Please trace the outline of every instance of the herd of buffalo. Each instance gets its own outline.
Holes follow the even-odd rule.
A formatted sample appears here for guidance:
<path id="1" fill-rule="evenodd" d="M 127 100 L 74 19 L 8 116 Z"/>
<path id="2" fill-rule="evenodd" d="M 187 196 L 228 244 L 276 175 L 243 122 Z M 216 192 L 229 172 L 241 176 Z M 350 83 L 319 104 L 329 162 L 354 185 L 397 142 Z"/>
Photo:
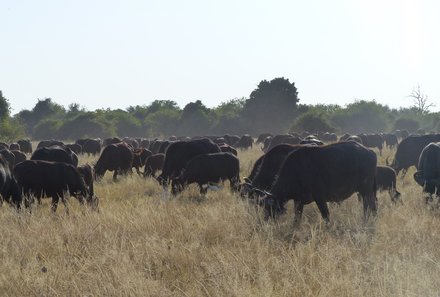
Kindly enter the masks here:
<path id="1" fill-rule="evenodd" d="M 233 191 L 263 207 L 267 217 L 274 217 L 284 212 L 286 202 L 293 199 L 296 225 L 300 222 L 304 205 L 315 201 L 324 220 L 329 221 L 328 202 L 341 202 L 356 192 L 363 205 L 365 218 L 376 211 L 376 190 L 387 190 L 393 202 L 400 200 L 400 194 L 396 188 L 396 177 L 401 171 L 404 176 L 410 166 L 418 168 L 413 177 L 428 195 L 427 202 L 435 195 L 440 196 L 440 134 L 410 135 L 405 131 L 385 134 L 365 134 L 336 136 L 333 132 L 314 135 L 308 133 L 275 135 L 267 133 L 259 135 L 255 142 L 265 153 L 256 160 L 248 177 L 240 182 L 240 165 L 236 149 L 250 149 L 254 144 L 254 139 L 249 135 L 238 136 L 234 135 L 193 137 L 171 137 L 167 140 L 136 139 L 132 138 L 80 139 L 71 145 L 55 140 L 42 140 L 34 151 L 30 140 L 20 140 L 13 144 L 0 143 L 0 202 L 6 201 L 18 209 L 31 209 L 33 202 L 41 203 L 41 198 L 52 197 L 52 210 L 56 211 L 60 199 L 66 205 L 67 196 L 72 196 L 96 209 L 99 201 L 94 192 L 94 182 L 101 179 L 107 171 L 113 171 L 113 179 L 117 181 L 117 176 L 132 173 L 133 167 L 139 175 L 155 178 L 166 191 L 170 185 L 174 196 L 193 183 L 198 184 L 201 194 L 205 194 L 211 184 L 228 180 Z M 391 148 L 397 147 L 393 162 L 387 166 L 378 166 L 375 148 L 380 155 L 384 146 Z M 78 165 L 79 154 L 99 156 L 95 165 Z"/>

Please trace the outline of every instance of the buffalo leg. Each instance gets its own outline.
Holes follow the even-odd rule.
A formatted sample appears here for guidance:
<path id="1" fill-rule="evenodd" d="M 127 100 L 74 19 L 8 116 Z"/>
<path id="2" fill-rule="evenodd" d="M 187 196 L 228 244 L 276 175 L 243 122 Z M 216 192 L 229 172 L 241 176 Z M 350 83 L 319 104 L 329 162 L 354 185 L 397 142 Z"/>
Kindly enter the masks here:
<path id="1" fill-rule="evenodd" d="M 52 204 L 51 209 L 53 213 L 55 213 L 57 209 L 59 199 L 59 195 L 58 194 L 54 194 L 52 197 Z"/>
<path id="2" fill-rule="evenodd" d="M 117 180 L 117 176 L 118 172 L 116 168 L 114 171 L 113 177 L 113 181 L 116 182 Z"/>
<path id="3" fill-rule="evenodd" d="M 208 187 L 204 187 L 204 185 L 200 184 L 199 183 L 200 193 L 201 195 L 205 195 L 207 192 Z"/>
<path id="4" fill-rule="evenodd" d="M 295 214 L 294 217 L 294 227 L 298 227 L 299 226 L 301 222 L 304 205 L 302 202 L 298 201 L 294 201 Z"/>
<path id="5" fill-rule="evenodd" d="M 328 207 L 326 202 L 321 199 L 318 199 L 315 201 L 325 222 L 325 223 L 329 223 L 329 212 Z"/>

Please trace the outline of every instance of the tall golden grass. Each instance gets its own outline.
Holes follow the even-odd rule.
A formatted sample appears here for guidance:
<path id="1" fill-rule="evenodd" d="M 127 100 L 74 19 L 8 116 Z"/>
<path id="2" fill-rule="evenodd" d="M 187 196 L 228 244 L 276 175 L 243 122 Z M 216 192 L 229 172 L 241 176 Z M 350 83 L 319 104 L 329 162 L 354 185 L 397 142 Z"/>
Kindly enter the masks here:
<path id="1" fill-rule="evenodd" d="M 191 187 L 175 198 L 163 200 L 162 190 L 154 180 L 142 178 L 134 175 L 112 182 L 110 172 L 96 186 L 96 192 L 100 199 L 100 212 L 94 212 L 80 206 L 74 198 L 69 201 L 70 215 L 66 214 L 62 204 L 55 215 L 51 213 L 48 198 L 30 214 L 20 213 L 4 204 L 0 211 L 0 296 L 440 296 L 440 212 L 437 208 L 430 209 L 425 205 L 420 187 L 415 184 L 410 171 L 406 178 L 397 182 L 404 204 L 393 205 L 385 192 L 378 195 L 379 205 L 377 217 L 365 224 L 362 219 L 362 208 L 355 195 L 339 205 L 330 205 L 331 224 L 325 226 L 315 204 L 306 206 L 303 220 L 299 229 L 294 229 L 292 207 L 289 203 L 288 213 L 275 221 L 264 221 L 260 210 L 229 191 L 227 184 L 222 190 L 200 197 L 197 187 Z M 240 152 L 243 175 L 248 173 L 254 161 L 261 153 L 257 147 L 253 151 Z M 81 157 L 81 162 L 94 162 L 92 158 Z M 392 154 L 387 150 L 384 156 Z"/>

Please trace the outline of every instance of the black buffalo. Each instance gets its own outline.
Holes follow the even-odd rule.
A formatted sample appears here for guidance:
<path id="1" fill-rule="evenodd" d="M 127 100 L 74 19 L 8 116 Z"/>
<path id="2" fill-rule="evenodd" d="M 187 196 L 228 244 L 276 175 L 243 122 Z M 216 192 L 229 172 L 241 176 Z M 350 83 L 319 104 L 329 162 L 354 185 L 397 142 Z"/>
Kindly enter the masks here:
<path id="1" fill-rule="evenodd" d="M 147 149 L 141 148 L 143 149 L 134 149 L 133 152 L 133 157 L 132 168 L 135 168 L 137 173 L 140 175 L 141 175 L 140 168 L 142 168 L 145 164 L 146 159 L 152 155 L 152 152 Z"/>
<path id="2" fill-rule="evenodd" d="M 410 136 L 402 140 L 399 144 L 393 161 L 390 166 L 395 170 L 397 175 L 403 169 L 403 175 L 405 175 L 409 167 L 414 166 L 418 167 L 419 157 L 422 151 L 429 143 L 434 142 L 440 142 L 440 134 L 436 134 L 432 135 Z"/>
<path id="3" fill-rule="evenodd" d="M 253 197 L 257 190 L 265 191 L 270 189 L 274 181 L 275 177 L 279 170 L 286 157 L 293 151 L 297 149 L 303 145 L 299 145 L 281 144 L 274 147 L 269 151 L 262 157 L 258 168 L 252 171 L 250 176 L 246 180 L 247 183 L 243 185 L 242 194 L 248 194 Z M 258 166 L 259 161 L 257 161 L 256 164 Z"/>
<path id="4" fill-rule="evenodd" d="M 52 197 L 52 212 L 56 211 L 59 199 L 61 199 L 67 208 L 65 193 L 69 193 L 70 195 L 76 197 L 82 205 L 85 199 L 90 205 L 94 205 L 93 198 L 88 191 L 86 185 L 77 168 L 70 164 L 59 162 L 51 162 L 39 160 L 28 160 L 16 165 L 13 171 L 13 174 L 25 198 L 25 206 L 30 207 L 33 201 L 33 197 L 40 199 L 44 197 Z"/>
<path id="5" fill-rule="evenodd" d="M 266 138 L 268 137 L 272 137 L 273 135 L 270 133 L 263 133 L 259 135 L 256 141 L 257 145 L 259 143 L 263 143 Z"/>
<path id="6" fill-rule="evenodd" d="M 133 161 L 133 152 L 131 148 L 125 143 L 121 142 L 122 143 L 113 144 L 106 146 L 102 152 L 95 166 L 95 170 L 96 178 L 102 178 L 107 170 L 110 171 L 114 171 L 113 180 L 116 181 L 118 174 L 123 174 L 125 175 L 131 172 L 132 165 Z"/>
<path id="7" fill-rule="evenodd" d="M 252 137 L 250 135 L 246 134 L 245 133 L 234 145 L 234 147 L 238 149 L 243 149 L 247 150 L 248 149 L 252 149 L 253 141 Z"/>
<path id="8" fill-rule="evenodd" d="M 414 174 L 414 178 L 417 183 L 423 187 L 423 191 L 429 194 L 427 201 L 431 199 L 433 194 L 440 197 L 440 143 L 429 143 L 422 151 L 418 163 L 418 171 Z"/>
<path id="9" fill-rule="evenodd" d="M 20 150 L 24 153 L 32 154 L 33 150 L 31 141 L 27 139 L 26 140 L 22 139 L 20 140 L 17 141 L 17 142 L 20 146 Z"/>
<path id="10" fill-rule="evenodd" d="M 61 146 L 55 145 L 57 146 L 43 147 L 37 148 L 31 156 L 30 160 L 41 160 L 55 162 L 63 162 L 72 165 L 76 167 L 78 164 L 78 156 L 69 148 L 65 146 Z"/>
<path id="11" fill-rule="evenodd" d="M 86 165 L 81 165 L 76 168 L 83 179 L 86 185 L 88 192 L 91 197 L 94 197 L 94 185 L 95 173 L 93 167 L 88 164 L 84 164 Z M 96 196 L 95 199 L 97 199 Z"/>
<path id="12" fill-rule="evenodd" d="M 378 165 L 376 169 L 376 177 L 377 189 L 380 190 L 386 190 L 388 191 L 392 201 L 395 202 L 399 199 L 401 195 L 399 191 L 397 191 L 396 184 L 396 173 L 394 169 L 388 166 L 380 166 Z"/>
<path id="13" fill-rule="evenodd" d="M 63 147 L 65 145 L 62 141 L 54 140 L 43 140 L 39 142 L 37 146 L 37 150 L 38 148 L 54 146 L 59 146 Z"/>
<path id="14" fill-rule="evenodd" d="M 207 190 L 205 186 L 211 183 L 218 183 L 226 180 L 230 180 L 231 189 L 234 191 L 238 190 L 240 181 L 239 176 L 239 172 L 240 168 L 239 163 L 239 159 L 235 156 L 229 153 L 219 152 L 221 153 L 203 154 L 199 155 L 190 160 L 182 170 L 180 175 L 172 181 L 172 192 L 174 195 L 180 192 L 188 185 L 196 182 L 199 186 L 201 194 L 205 194 Z"/>
<path id="15" fill-rule="evenodd" d="M 66 147 L 70 148 L 74 153 L 78 155 L 82 153 L 82 147 L 81 145 L 77 143 L 72 143 L 74 144 L 66 144 Z"/>
<path id="16" fill-rule="evenodd" d="M 101 140 L 99 139 L 86 139 L 84 143 L 82 145 L 82 152 L 85 154 L 91 155 L 95 156 L 100 154 L 101 150 Z"/>
<path id="17" fill-rule="evenodd" d="M 382 154 L 383 145 L 384 141 L 381 135 L 377 134 L 361 134 L 357 135 L 362 139 L 362 144 L 367 147 L 370 148 L 376 148 L 380 151 L 379 152 L 381 156 Z"/>
<path id="18" fill-rule="evenodd" d="M 162 170 L 165 157 L 165 154 L 154 154 L 147 158 L 145 162 L 144 172 L 144 176 L 147 177 L 147 176 L 151 176 L 155 177 L 157 171 L 158 171 Z"/>
<path id="19" fill-rule="evenodd" d="M 0 201 L 0 205 L 5 201 L 11 204 L 17 206 L 15 207 L 20 208 L 20 204 L 22 200 L 21 192 L 13 176 L 8 163 L 3 157 L 4 156 L 0 155 L 0 195 L 1 193 Z"/>
<path id="20" fill-rule="evenodd" d="M 386 145 L 389 149 L 393 149 L 393 148 L 398 145 L 398 136 L 397 138 L 396 134 L 390 133 L 385 133 L 383 136 Z"/>
<path id="21" fill-rule="evenodd" d="M 273 216 L 285 210 L 284 206 L 287 201 L 293 199 L 295 206 L 295 222 L 299 225 L 304 205 L 312 202 L 316 203 L 325 221 L 329 221 L 329 214 L 327 202 L 339 202 L 349 198 L 355 191 L 362 197 L 365 219 L 371 211 L 376 213 L 376 168 L 377 158 L 374 152 L 355 142 L 341 142 L 324 146 L 306 146 L 296 149 L 286 157 L 268 194 L 260 202 L 265 208 L 267 213 Z"/>
<path id="22" fill-rule="evenodd" d="M 168 148 L 166 152 L 162 172 L 159 176 L 158 179 L 162 186 L 168 185 L 170 180 L 180 175 L 181 170 L 186 166 L 187 162 L 198 155 L 210 153 L 216 153 L 220 152 L 220 148 L 212 140 L 204 138 L 206 139 L 202 139 L 187 141 L 178 141 L 171 144 Z"/>

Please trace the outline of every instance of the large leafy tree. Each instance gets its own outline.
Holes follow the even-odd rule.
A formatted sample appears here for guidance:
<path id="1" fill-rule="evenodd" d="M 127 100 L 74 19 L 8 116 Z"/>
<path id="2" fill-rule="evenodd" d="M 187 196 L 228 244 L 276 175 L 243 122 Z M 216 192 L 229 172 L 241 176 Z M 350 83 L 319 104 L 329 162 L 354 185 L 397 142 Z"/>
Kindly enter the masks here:
<path id="1" fill-rule="evenodd" d="M 200 100 L 196 100 L 198 101 L 188 103 L 183 109 L 180 120 L 180 124 L 179 131 L 181 135 L 187 135 L 191 136 L 202 135 L 209 133 L 209 129 L 212 124 L 212 118 L 210 115 L 210 109 L 205 106 Z"/>
<path id="2" fill-rule="evenodd" d="M 249 125 L 248 130 L 253 133 L 268 132 L 278 133 L 287 131 L 287 130 L 295 115 L 296 107 L 299 101 L 297 89 L 294 83 L 282 77 L 280 78 L 276 78 L 270 81 L 265 80 L 261 81 L 256 89 L 252 91 L 249 98 L 246 102 L 243 109 L 243 116 Z"/>

